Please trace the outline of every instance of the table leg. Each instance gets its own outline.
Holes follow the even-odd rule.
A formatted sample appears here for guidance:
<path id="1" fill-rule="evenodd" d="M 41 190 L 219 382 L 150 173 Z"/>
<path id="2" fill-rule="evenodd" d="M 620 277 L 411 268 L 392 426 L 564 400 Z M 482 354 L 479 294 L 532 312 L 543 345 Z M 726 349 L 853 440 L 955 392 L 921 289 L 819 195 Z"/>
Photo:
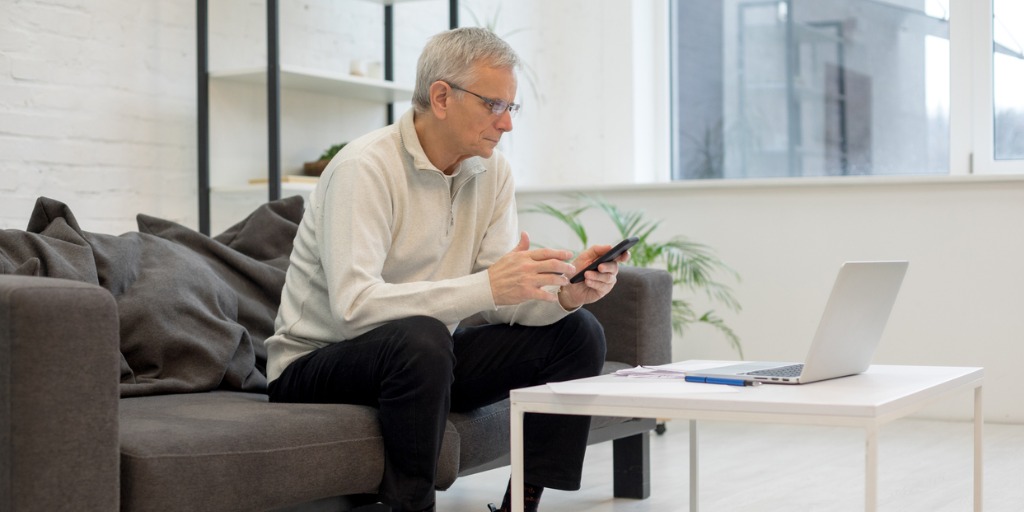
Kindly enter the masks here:
<path id="1" fill-rule="evenodd" d="M 515 512 L 524 512 L 524 457 L 523 422 L 525 413 L 513 402 L 510 411 L 510 452 L 511 474 L 511 509 Z"/>
<path id="2" fill-rule="evenodd" d="M 868 512 L 875 512 L 877 508 L 878 461 L 878 429 L 874 426 L 866 428 L 865 495 L 865 510 Z"/>
<path id="3" fill-rule="evenodd" d="M 983 509 L 983 425 L 984 421 L 983 408 L 983 395 L 982 386 L 975 388 L 974 399 L 974 509 L 975 512 L 981 512 Z"/>
<path id="4" fill-rule="evenodd" d="M 689 512 L 698 512 L 699 504 L 699 496 L 698 481 L 699 469 L 698 446 L 698 437 L 697 424 L 696 420 L 689 420 L 689 440 L 690 462 L 689 472 L 690 480 L 690 491 Z"/>

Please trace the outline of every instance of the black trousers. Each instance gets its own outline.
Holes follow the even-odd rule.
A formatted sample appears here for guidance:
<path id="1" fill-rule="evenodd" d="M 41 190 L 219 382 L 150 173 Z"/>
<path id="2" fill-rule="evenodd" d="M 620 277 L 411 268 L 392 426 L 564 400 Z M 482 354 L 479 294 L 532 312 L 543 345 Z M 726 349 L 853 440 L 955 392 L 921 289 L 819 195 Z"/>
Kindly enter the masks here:
<path id="1" fill-rule="evenodd" d="M 369 405 L 378 408 L 385 453 L 385 469 L 379 493 L 394 508 L 417 510 L 433 504 L 437 461 L 449 411 L 467 411 L 505 399 L 511 389 L 598 375 L 605 359 L 605 337 L 599 322 L 588 311 L 581 309 L 554 324 L 541 327 L 486 325 L 456 329 L 454 336 L 441 321 L 428 317 L 415 317 L 394 321 L 353 339 L 323 347 L 293 362 L 268 388 L 271 402 L 336 403 Z M 534 485 L 565 490 L 579 490 L 583 462 L 590 423 L 589 416 L 527 414 L 524 423 L 525 480 Z"/>

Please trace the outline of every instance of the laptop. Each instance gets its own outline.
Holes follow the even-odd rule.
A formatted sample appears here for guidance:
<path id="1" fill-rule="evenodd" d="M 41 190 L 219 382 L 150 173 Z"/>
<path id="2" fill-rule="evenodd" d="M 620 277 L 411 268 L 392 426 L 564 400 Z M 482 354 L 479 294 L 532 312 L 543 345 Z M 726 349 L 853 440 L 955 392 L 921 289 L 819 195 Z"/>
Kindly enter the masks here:
<path id="1" fill-rule="evenodd" d="M 784 384 L 802 384 L 862 373 L 868 368 L 879 343 L 909 263 L 905 261 L 874 261 L 870 262 L 845 262 L 840 269 L 804 363 L 748 362 L 686 373 L 687 381 L 737 385 L 755 383 Z"/>

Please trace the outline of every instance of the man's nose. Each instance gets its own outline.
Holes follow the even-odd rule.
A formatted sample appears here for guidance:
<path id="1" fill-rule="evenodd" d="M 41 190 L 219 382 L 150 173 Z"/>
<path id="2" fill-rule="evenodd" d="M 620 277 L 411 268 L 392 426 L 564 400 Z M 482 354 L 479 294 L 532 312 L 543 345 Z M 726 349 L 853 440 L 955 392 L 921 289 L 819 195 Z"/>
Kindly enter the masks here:
<path id="1" fill-rule="evenodd" d="M 508 132 L 512 131 L 513 127 L 512 118 L 510 111 L 504 110 L 499 116 L 495 124 L 495 128 L 504 132 Z"/>

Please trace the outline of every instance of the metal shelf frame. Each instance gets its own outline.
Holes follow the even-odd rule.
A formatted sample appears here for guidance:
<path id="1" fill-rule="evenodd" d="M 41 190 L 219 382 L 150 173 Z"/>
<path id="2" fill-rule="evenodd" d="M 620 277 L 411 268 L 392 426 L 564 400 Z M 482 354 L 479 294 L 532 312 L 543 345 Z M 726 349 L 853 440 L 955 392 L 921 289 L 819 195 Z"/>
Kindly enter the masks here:
<path id="1" fill-rule="evenodd" d="M 209 69 L 209 35 L 208 0 L 196 0 L 197 64 L 198 184 L 199 232 L 210 235 L 210 204 L 211 198 L 210 175 L 210 132 L 209 83 L 211 76 Z M 267 41 L 267 64 L 265 72 L 268 123 L 268 200 L 273 201 L 281 198 L 281 134 L 280 126 L 282 73 L 279 49 L 279 0 L 266 0 Z M 384 80 L 390 83 L 393 79 L 394 52 L 393 7 L 395 0 L 382 0 L 384 11 Z M 458 0 L 449 0 L 449 28 L 458 28 Z M 394 123 L 394 106 L 392 101 L 387 101 L 387 124 Z M 260 80 L 251 76 L 258 73 L 236 75 L 239 80 Z M 286 79 L 290 79 L 292 75 L 286 72 Z M 378 88 L 387 89 L 377 84 Z"/>

